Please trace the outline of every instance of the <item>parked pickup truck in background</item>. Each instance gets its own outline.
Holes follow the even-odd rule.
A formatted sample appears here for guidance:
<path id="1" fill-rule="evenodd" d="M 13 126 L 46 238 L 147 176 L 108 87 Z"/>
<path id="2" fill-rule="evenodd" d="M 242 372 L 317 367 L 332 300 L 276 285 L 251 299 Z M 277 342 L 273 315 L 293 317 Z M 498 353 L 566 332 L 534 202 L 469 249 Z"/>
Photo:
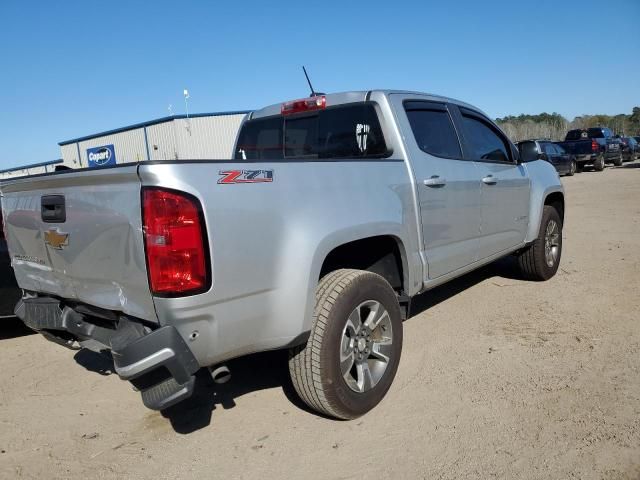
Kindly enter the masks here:
<path id="1" fill-rule="evenodd" d="M 620 140 L 613 137 L 613 134 L 609 128 L 604 128 L 599 127 L 595 128 L 570 130 L 567 134 L 564 142 L 555 142 L 559 145 L 568 153 L 574 155 L 576 159 L 578 170 L 580 170 L 586 165 L 593 165 L 594 169 L 598 171 L 603 171 L 606 163 L 612 163 L 616 166 L 622 165 L 623 160 Z"/>
<path id="2" fill-rule="evenodd" d="M 289 349 L 289 371 L 296 391 L 311 408 L 335 418 L 353 419 L 376 406 L 388 391 L 398 368 L 403 340 L 402 321 L 408 315 L 411 297 L 506 255 L 515 255 L 523 277 L 543 281 L 555 275 L 561 258 L 565 194 L 556 172 L 546 160 L 521 161 L 517 149 L 486 115 L 469 104 L 443 97 L 400 91 L 369 91 L 322 95 L 270 106 L 247 115 L 239 133 L 234 159 L 147 162 L 102 169 L 53 173 L 2 184 L 7 237 L 17 280 L 26 293 L 15 310 L 25 324 L 64 345 L 111 351 L 118 376 L 134 384 L 148 408 L 163 409 L 192 395 L 195 372 L 202 367 L 210 367 L 214 376 L 230 358 L 271 349 Z"/>

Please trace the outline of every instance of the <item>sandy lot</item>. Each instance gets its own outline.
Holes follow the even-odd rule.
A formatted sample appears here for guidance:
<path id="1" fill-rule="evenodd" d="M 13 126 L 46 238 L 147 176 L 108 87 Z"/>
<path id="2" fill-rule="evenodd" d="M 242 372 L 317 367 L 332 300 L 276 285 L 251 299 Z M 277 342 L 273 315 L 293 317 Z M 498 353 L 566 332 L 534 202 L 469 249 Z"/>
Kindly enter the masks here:
<path id="1" fill-rule="evenodd" d="M 515 279 L 510 261 L 502 261 L 419 297 L 414 316 L 406 321 L 403 358 L 394 385 L 380 407 L 352 423 L 327 420 L 305 410 L 295 398 L 287 378 L 285 356 L 280 352 L 257 355 L 230 363 L 235 375 L 229 385 L 213 387 L 204 375 L 196 398 L 163 414 L 145 410 L 137 393 L 111 373 L 109 360 L 89 353 L 68 351 L 24 330 L 16 321 L 0 323 L 0 478 L 355 478 L 365 476 L 381 478 L 523 478 L 640 479 L 640 162 L 598 173 L 586 172 L 564 180 L 568 199 L 563 260 L 557 276 L 547 283 L 529 283 Z"/>

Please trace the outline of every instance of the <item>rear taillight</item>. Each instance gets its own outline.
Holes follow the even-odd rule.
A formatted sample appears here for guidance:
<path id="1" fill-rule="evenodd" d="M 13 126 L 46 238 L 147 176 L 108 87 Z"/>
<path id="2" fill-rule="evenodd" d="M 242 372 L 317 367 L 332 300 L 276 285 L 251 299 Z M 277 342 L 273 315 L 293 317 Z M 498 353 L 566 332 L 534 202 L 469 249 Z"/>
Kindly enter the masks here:
<path id="1" fill-rule="evenodd" d="M 281 107 L 281 114 L 286 115 L 304 112 L 326 109 L 326 97 L 323 95 L 297 100 L 283 103 Z"/>
<path id="2" fill-rule="evenodd" d="M 205 229 L 199 201 L 190 195 L 183 193 L 154 188 L 143 189 L 143 226 L 147 260 L 151 290 L 157 296 L 182 296 L 205 292 L 209 286 L 208 251 L 205 242 Z"/>
<path id="3" fill-rule="evenodd" d="M 598 142 L 594 139 L 592 139 L 591 148 L 593 153 L 594 152 L 598 152 L 599 150 L 599 146 Z"/>

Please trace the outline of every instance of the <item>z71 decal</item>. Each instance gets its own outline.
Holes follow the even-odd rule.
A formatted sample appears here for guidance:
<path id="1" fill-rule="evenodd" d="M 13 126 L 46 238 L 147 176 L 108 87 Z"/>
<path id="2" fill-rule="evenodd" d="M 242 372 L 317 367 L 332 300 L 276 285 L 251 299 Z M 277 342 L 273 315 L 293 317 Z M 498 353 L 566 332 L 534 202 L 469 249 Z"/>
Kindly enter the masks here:
<path id="1" fill-rule="evenodd" d="M 254 183 L 264 183 L 273 182 L 273 170 L 227 170 L 223 171 L 219 171 L 220 178 L 217 183 L 220 184 L 231 184 Z"/>

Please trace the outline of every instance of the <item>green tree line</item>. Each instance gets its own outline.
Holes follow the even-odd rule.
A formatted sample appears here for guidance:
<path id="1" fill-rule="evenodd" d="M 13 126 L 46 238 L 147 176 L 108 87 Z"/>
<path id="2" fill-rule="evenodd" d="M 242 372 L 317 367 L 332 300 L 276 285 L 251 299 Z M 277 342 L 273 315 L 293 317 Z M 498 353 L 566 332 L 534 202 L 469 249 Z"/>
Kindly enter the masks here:
<path id="1" fill-rule="evenodd" d="M 640 135 L 640 107 L 633 107 L 631 114 L 606 115 L 600 114 L 579 116 L 570 121 L 558 113 L 542 113 L 535 115 L 522 114 L 517 116 L 507 116 L 495 119 L 499 126 L 515 141 L 533 138 L 549 138 L 553 140 L 563 140 L 567 131 L 571 129 L 597 127 L 610 127 L 615 134 L 623 136 L 635 136 Z"/>

